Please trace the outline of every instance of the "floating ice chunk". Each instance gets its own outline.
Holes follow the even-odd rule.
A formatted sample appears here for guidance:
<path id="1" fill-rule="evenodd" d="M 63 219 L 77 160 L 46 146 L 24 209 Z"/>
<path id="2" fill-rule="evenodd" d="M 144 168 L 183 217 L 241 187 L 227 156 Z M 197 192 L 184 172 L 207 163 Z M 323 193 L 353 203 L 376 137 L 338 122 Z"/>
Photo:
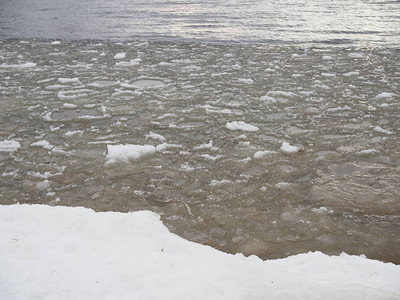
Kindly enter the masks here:
<path id="1" fill-rule="evenodd" d="M 142 60 L 143 59 L 137 58 L 135 59 L 131 59 L 130 61 L 126 62 L 118 62 L 114 65 L 118 66 L 123 67 L 128 67 L 135 66 L 139 65 Z"/>
<path id="2" fill-rule="evenodd" d="M 190 172 L 195 170 L 195 168 L 191 166 L 186 162 L 180 166 L 179 171 Z"/>
<path id="3" fill-rule="evenodd" d="M 393 134 L 393 132 L 382 128 L 383 127 L 377 126 L 373 129 L 376 133 L 377 132 L 390 135 L 391 134 Z"/>
<path id="4" fill-rule="evenodd" d="M 122 161 L 136 160 L 144 156 L 151 155 L 155 153 L 155 147 L 151 145 L 140 145 L 127 144 L 123 145 L 107 145 L 107 150 L 108 152 L 106 156 L 107 162 L 105 163 L 110 164 Z"/>
<path id="5" fill-rule="evenodd" d="M 164 144 L 160 144 L 156 146 L 156 151 L 161 152 L 165 151 L 168 148 L 180 148 L 183 146 L 175 144 L 162 143 Z"/>
<path id="6" fill-rule="evenodd" d="M 336 74 L 332 73 L 323 73 L 325 72 L 321 73 L 321 76 L 326 77 L 336 77 Z"/>
<path id="7" fill-rule="evenodd" d="M 349 57 L 354 58 L 363 58 L 363 54 L 359 53 L 354 53 L 356 52 L 348 54 Z"/>
<path id="8" fill-rule="evenodd" d="M 14 140 L 2 140 L 4 141 L 0 141 L 0 152 L 13 152 L 19 149 L 21 146 L 19 142 Z"/>
<path id="9" fill-rule="evenodd" d="M 59 45 L 62 43 L 59 41 L 55 41 L 51 42 L 51 45 Z"/>
<path id="10" fill-rule="evenodd" d="M 389 104 L 387 103 L 383 103 L 379 106 L 385 108 L 389 107 Z"/>
<path id="11" fill-rule="evenodd" d="M 213 147 L 213 141 L 211 140 L 206 144 L 202 144 L 196 147 L 195 146 L 195 150 L 210 149 Z"/>
<path id="12" fill-rule="evenodd" d="M 258 131 L 259 129 L 258 127 L 248 124 L 242 121 L 236 121 L 232 122 L 228 122 L 226 125 L 226 128 L 230 130 L 235 130 L 250 131 Z"/>
<path id="13" fill-rule="evenodd" d="M 65 136 L 70 137 L 74 135 L 80 134 L 78 135 L 80 135 L 84 133 L 84 131 L 82 130 L 77 130 L 73 131 L 68 131 L 64 133 Z"/>
<path id="14" fill-rule="evenodd" d="M 81 83 L 78 78 L 58 78 L 58 81 L 63 84 L 74 83 L 76 83 L 81 84 Z"/>
<path id="15" fill-rule="evenodd" d="M 252 79 L 248 78 L 240 78 L 239 77 L 238 82 L 246 84 L 253 84 L 254 81 Z"/>
<path id="16" fill-rule="evenodd" d="M 396 95 L 393 93 L 387 92 L 383 92 L 379 94 L 375 97 L 378 99 L 389 99 L 393 97 L 394 96 Z"/>
<path id="17" fill-rule="evenodd" d="M 124 59 L 126 55 L 125 53 L 121 52 L 119 53 L 117 53 L 114 57 L 114 59 Z"/>
<path id="18" fill-rule="evenodd" d="M 68 103 L 64 103 L 63 106 L 65 108 L 75 108 L 78 106 L 76 104 Z"/>
<path id="19" fill-rule="evenodd" d="M 49 142 L 45 140 L 41 140 L 39 141 L 31 144 L 31 146 L 43 147 L 42 148 L 50 150 L 54 148 L 54 146 L 49 143 Z"/>
<path id="20" fill-rule="evenodd" d="M 225 179 L 221 180 L 211 180 L 210 184 L 209 185 L 213 187 L 216 186 L 218 186 L 226 184 L 232 183 L 232 181 Z"/>
<path id="21" fill-rule="evenodd" d="M 144 137 L 149 138 L 161 141 L 162 142 L 163 142 L 167 139 L 165 137 L 159 134 L 152 132 L 150 132 Z"/>
<path id="22" fill-rule="evenodd" d="M 286 154 L 293 154 L 299 152 L 299 148 L 295 146 L 290 145 L 288 142 L 283 142 L 281 148 L 280 146 L 280 151 Z"/>
<path id="23" fill-rule="evenodd" d="M 355 76 L 359 76 L 359 72 L 357 71 L 351 71 L 353 72 L 348 72 L 343 74 L 343 76 L 348 77 Z"/>
<path id="24" fill-rule="evenodd" d="M 367 149 L 354 153 L 361 156 L 366 156 L 378 153 L 378 150 L 374 149 Z"/>
<path id="25" fill-rule="evenodd" d="M 212 155 L 207 154 L 204 154 L 200 155 L 197 156 L 204 158 L 208 160 L 215 161 L 223 157 L 221 156 L 223 155 L 210 156 Z"/>
<path id="26" fill-rule="evenodd" d="M 321 59 L 326 60 L 332 60 L 333 58 L 333 57 L 328 55 L 325 55 L 321 57 L 323 58 Z"/>
<path id="27" fill-rule="evenodd" d="M 291 92 L 275 90 L 273 90 L 268 92 L 267 92 L 266 96 L 277 97 L 292 98 L 298 96 L 295 93 Z"/>
<path id="28" fill-rule="evenodd" d="M 275 151 L 265 150 L 263 151 L 257 151 L 256 154 L 255 152 L 253 157 L 256 159 L 258 159 L 266 156 L 272 154 L 276 153 Z"/>
<path id="29" fill-rule="evenodd" d="M 133 81 L 132 86 L 133 86 L 137 88 L 145 88 L 160 87 L 164 86 L 164 82 L 163 82 L 159 80 L 138 80 L 134 82 Z"/>
<path id="30" fill-rule="evenodd" d="M 27 63 L 19 64 L 12 64 L 10 65 L 6 64 L 2 64 L 1 63 L 0 68 L 11 69 L 19 69 L 32 68 L 36 67 L 36 63 L 28 62 Z"/>

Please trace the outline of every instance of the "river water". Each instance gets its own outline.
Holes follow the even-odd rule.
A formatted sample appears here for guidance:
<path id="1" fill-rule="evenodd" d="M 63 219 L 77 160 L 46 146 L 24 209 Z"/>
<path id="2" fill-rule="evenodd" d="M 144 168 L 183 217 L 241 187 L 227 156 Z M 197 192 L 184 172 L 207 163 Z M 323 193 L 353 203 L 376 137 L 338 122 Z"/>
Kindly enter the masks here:
<path id="1" fill-rule="evenodd" d="M 265 4 L 230 1 L 220 2 L 179 1 L 159 2 L 115 1 L 79 2 L 12 1 L 1 4 L 0 77 L 0 199 L 1 204 L 30 203 L 91 207 L 97 211 L 127 211 L 147 209 L 158 212 L 170 230 L 188 239 L 234 253 L 255 254 L 263 258 L 276 258 L 317 249 L 329 254 L 364 254 L 371 258 L 400 263 L 400 164 L 399 137 L 400 53 L 398 49 L 398 2 L 368 1 L 351 1 L 344 10 L 340 1 L 305 4 L 299 1 Z M 146 155 L 135 158 L 135 146 L 113 158 L 116 149 L 123 150 L 124 145 L 147 145 Z"/>

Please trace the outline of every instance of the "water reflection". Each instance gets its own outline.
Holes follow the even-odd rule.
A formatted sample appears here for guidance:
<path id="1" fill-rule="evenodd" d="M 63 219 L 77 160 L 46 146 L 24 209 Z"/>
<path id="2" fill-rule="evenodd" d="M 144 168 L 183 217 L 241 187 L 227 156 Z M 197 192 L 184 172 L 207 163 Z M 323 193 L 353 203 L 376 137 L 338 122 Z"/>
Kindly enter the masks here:
<path id="1" fill-rule="evenodd" d="M 26 1 L 22 0 L 10 1 L 1 0 L 0 5 L 0 36 L 7 37 L 63 38 L 74 39 L 131 39 L 174 40 L 181 39 L 220 42 L 271 43 L 288 44 L 350 44 L 358 46 L 399 46 L 400 13 L 400 6 L 399 2 L 339 1 L 299 1 L 295 0 L 277 1 L 240 1 L 236 0 L 224 1 L 130 1 L 125 0 L 113 1 L 43 1 Z"/>

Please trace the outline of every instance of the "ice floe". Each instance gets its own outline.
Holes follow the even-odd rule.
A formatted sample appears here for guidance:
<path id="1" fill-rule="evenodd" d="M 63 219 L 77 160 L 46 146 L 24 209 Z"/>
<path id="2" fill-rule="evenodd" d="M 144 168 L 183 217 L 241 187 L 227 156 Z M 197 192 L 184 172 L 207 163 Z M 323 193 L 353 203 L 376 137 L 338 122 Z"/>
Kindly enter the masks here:
<path id="1" fill-rule="evenodd" d="M 155 146 L 149 145 L 143 145 L 126 144 L 122 145 L 107 145 L 107 154 L 106 156 L 107 164 L 110 164 L 118 162 L 125 162 L 131 160 L 135 160 L 148 155 L 154 154 L 156 150 Z"/>
<path id="2" fill-rule="evenodd" d="M 232 121 L 234 122 L 229 122 L 226 124 L 226 128 L 233 131 L 238 130 L 253 132 L 258 131 L 259 129 L 258 127 L 248 124 L 242 121 Z"/>

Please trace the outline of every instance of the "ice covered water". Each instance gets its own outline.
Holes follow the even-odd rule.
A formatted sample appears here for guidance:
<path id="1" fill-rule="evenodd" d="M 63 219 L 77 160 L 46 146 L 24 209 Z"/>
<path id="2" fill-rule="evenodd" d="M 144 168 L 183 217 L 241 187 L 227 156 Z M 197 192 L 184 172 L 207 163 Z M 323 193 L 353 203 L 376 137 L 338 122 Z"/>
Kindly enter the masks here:
<path id="1" fill-rule="evenodd" d="M 210 245 L 225 251 L 259 255 L 263 258 L 275 258 L 316 249 L 333 255 L 343 251 L 400 263 L 400 165 L 399 142 L 400 53 L 395 49 L 328 49 L 246 45 L 216 45 L 199 43 L 74 41 L 2 40 L 0 46 L 0 204 L 31 203 L 90 207 L 98 211 L 125 211 L 149 209 L 161 214 L 164 222 L 172 231 L 188 239 Z M 109 158 L 108 148 L 113 150 L 111 164 Z M 134 154 L 141 149 L 152 150 Z"/>

